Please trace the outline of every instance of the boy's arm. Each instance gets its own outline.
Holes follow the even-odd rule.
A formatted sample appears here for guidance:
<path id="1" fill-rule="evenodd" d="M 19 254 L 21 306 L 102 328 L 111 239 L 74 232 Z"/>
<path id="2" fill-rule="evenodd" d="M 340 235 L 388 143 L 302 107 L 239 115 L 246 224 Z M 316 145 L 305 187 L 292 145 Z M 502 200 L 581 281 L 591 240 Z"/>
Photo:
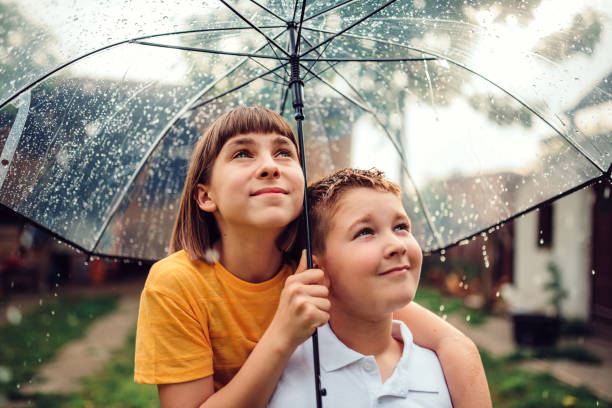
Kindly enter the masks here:
<path id="1" fill-rule="evenodd" d="M 466 336 L 450 324 L 432 312 L 412 301 L 405 307 L 394 313 L 394 318 L 403 321 L 410 329 L 413 335 L 415 343 L 422 347 L 433 350 L 437 355 L 442 367 L 454 408 L 483 408 L 492 407 L 490 393 L 483 365 L 478 351 L 474 343 Z"/>

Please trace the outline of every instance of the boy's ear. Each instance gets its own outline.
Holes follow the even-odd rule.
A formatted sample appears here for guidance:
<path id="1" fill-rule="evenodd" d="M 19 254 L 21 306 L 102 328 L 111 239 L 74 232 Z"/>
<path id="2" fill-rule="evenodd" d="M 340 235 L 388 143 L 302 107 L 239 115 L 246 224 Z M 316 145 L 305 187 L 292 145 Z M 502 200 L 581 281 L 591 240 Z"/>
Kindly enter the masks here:
<path id="1" fill-rule="evenodd" d="M 196 191 L 194 195 L 194 199 L 195 199 L 200 209 L 207 212 L 214 212 L 217 208 L 216 204 L 210 196 L 208 192 L 208 188 L 203 184 L 197 184 Z"/>
<path id="2" fill-rule="evenodd" d="M 313 254 L 312 257 L 313 262 L 313 266 L 314 268 L 323 270 L 324 274 L 324 281 L 321 283 L 330 289 L 331 282 L 328 274 L 325 268 L 322 264 L 322 258 L 318 256 Z"/>

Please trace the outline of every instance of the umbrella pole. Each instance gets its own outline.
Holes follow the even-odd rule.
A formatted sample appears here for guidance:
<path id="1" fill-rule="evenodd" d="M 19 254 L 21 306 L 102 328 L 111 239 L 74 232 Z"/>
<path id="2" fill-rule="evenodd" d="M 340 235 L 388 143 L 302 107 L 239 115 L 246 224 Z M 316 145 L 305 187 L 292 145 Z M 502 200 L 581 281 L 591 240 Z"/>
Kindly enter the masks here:
<path id="1" fill-rule="evenodd" d="M 303 82 L 300 77 L 299 58 L 296 51 L 294 34 L 295 30 L 295 24 L 289 24 L 289 29 L 292 52 L 290 59 L 291 69 L 291 76 L 289 84 L 292 94 L 292 98 L 294 111 L 294 115 L 297 125 L 299 150 L 304 179 L 304 189 L 303 212 L 305 226 L 307 258 L 307 268 L 312 269 L 313 265 L 308 211 L 307 182 L 306 166 L 302 124 L 304 119 L 303 110 L 303 101 L 302 92 Z M 322 396 L 326 395 L 326 390 L 321 388 L 318 337 L 316 328 L 312 336 L 313 354 L 316 403 L 316 408 L 322 408 Z"/>

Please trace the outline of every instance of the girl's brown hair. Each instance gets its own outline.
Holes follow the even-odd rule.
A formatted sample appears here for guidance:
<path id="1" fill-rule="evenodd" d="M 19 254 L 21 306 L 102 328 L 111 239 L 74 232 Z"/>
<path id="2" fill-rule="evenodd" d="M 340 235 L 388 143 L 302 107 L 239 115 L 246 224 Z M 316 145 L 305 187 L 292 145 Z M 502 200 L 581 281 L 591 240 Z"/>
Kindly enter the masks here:
<path id="1" fill-rule="evenodd" d="M 184 249 L 191 259 L 199 259 L 206 260 L 206 253 L 221 236 L 214 216 L 210 213 L 202 211 L 194 198 L 198 184 L 209 184 L 213 164 L 227 140 L 234 136 L 253 133 L 277 134 L 289 138 L 299 150 L 294 132 L 284 118 L 272 110 L 259 106 L 239 106 L 217 118 L 206 131 L 195 147 L 187 173 L 181 200 L 170 243 L 169 254 Z M 289 224 L 285 230 L 277 240 L 277 245 L 281 251 L 286 252 L 293 248 L 295 243 L 300 217 Z"/>

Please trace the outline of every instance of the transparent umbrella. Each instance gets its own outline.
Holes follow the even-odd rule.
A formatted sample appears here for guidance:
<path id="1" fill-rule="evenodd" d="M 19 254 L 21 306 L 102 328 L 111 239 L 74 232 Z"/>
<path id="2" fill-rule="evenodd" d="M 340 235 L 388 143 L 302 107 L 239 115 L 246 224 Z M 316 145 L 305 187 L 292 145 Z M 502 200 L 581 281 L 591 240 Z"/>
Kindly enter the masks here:
<path id="1" fill-rule="evenodd" d="M 295 90 L 302 88 L 307 171 L 310 181 L 340 166 L 379 167 L 403 187 L 405 205 L 414 222 L 415 233 L 425 252 L 440 250 L 486 230 L 546 202 L 610 175 L 612 38 L 612 4 L 603 1 L 567 2 L 509 2 L 505 6 L 493 1 L 322 1 L 309 3 L 282 1 L 219 2 L 107 1 L 103 7 L 94 1 L 67 8 L 51 1 L 0 2 L 3 29 L 0 35 L 0 203 L 89 254 L 156 260 L 165 255 L 190 149 L 205 127 L 220 114 L 238 104 L 259 104 L 275 109 L 292 121 L 295 114 L 291 89 L 292 54 Z"/>
<path id="2" fill-rule="evenodd" d="M 239 104 L 261 104 L 284 114 L 303 136 L 306 170 L 310 181 L 340 167 L 377 167 L 402 186 L 406 209 L 413 222 L 415 236 L 427 253 L 445 249 L 570 192 L 598 181 L 610 182 L 612 142 L 612 3 L 604 0 L 566 1 L 421 0 L 377 2 L 365 1 L 167 1 L 159 0 L 84 2 L 66 7 L 53 0 L 2 1 L 0 8 L 0 204 L 88 254 L 153 260 L 165 256 L 191 149 L 203 130 L 220 114 Z"/>

